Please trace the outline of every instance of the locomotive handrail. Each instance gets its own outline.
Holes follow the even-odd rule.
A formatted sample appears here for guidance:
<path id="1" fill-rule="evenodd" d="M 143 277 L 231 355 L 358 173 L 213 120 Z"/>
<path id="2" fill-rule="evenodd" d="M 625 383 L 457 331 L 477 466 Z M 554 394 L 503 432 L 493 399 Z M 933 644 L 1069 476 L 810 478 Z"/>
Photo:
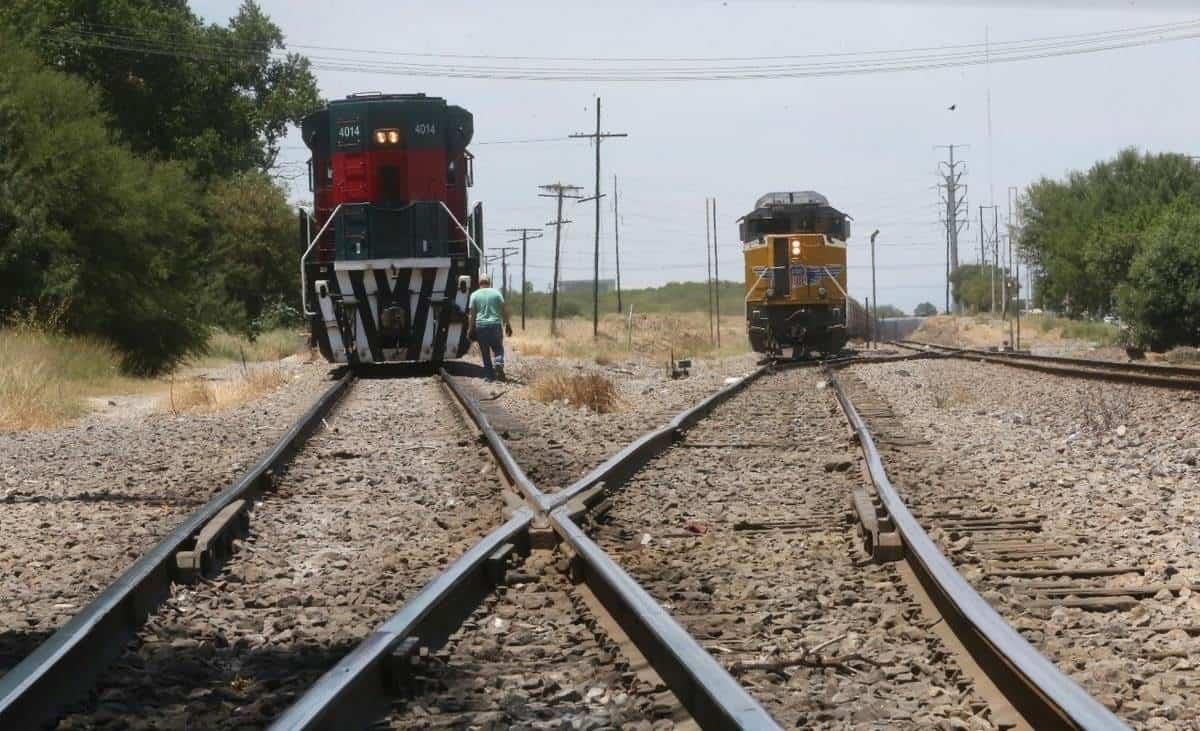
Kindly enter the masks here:
<path id="1" fill-rule="evenodd" d="M 343 204 L 339 203 L 306 249 L 301 258 L 300 263 L 302 302 L 302 309 L 306 317 L 317 314 L 309 311 L 307 304 L 307 279 L 305 265 L 308 256 L 314 247 L 337 216 Z"/>
<path id="2" fill-rule="evenodd" d="M 470 246 L 473 246 L 478 253 L 482 263 L 485 259 L 484 254 L 482 249 L 468 231 L 454 215 L 444 201 L 438 201 L 451 219 L 467 238 Z M 469 248 L 468 250 L 468 259 L 469 257 Z"/>
<path id="3" fill-rule="evenodd" d="M 753 294 L 759 284 L 769 271 L 773 271 L 777 269 L 784 269 L 787 267 L 781 266 L 771 266 L 767 267 L 764 267 L 754 284 L 750 287 L 744 299 L 744 304 L 748 303 L 749 299 Z"/>
<path id="4" fill-rule="evenodd" d="M 834 283 L 843 296 L 847 304 L 843 307 L 844 313 L 844 325 L 848 330 L 849 326 L 849 303 L 851 299 L 846 290 L 842 288 L 836 277 L 826 266 L 822 266 L 822 269 L 826 274 Z"/>

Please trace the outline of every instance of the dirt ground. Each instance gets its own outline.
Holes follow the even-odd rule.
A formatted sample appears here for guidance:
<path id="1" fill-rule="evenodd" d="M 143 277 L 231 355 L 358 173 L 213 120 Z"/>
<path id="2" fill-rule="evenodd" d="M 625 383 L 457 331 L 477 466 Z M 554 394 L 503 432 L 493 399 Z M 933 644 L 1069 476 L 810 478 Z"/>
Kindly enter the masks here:
<path id="1" fill-rule="evenodd" d="M 958 347 L 990 348 L 1016 341 L 1016 323 L 1003 320 L 977 317 L 935 316 L 928 318 L 910 337 L 915 340 Z M 1072 357 L 1084 357 L 1112 361 L 1124 361 L 1129 360 L 1123 348 L 1091 340 L 1066 337 L 1059 328 L 1042 329 L 1039 319 L 1024 319 L 1021 324 L 1020 337 L 1020 348 L 1031 350 L 1033 354 Z"/>

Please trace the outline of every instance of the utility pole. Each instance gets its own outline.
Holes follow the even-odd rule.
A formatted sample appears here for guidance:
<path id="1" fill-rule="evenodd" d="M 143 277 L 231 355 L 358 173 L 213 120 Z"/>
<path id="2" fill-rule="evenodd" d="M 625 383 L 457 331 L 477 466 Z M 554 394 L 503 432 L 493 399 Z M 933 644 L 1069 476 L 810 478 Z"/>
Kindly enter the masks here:
<path id="1" fill-rule="evenodd" d="M 992 242 L 993 265 L 991 271 L 991 286 L 992 308 L 992 315 L 996 315 L 997 286 L 996 277 L 999 264 L 999 244 L 998 217 L 998 206 L 993 204 L 991 207 L 993 211 Z"/>
<path id="2" fill-rule="evenodd" d="M 507 272 L 507 258 L 519 250 L 515 247 L 503 247 L 498 250 L 498 253 L 489 258 L 490 261 L 500 260 L 502 265 L 501 282 L 501 286 L 502 296 L 507 300 L 509 296 Z"/>
<path id="3" fill-rule="evenodd" d="M 556 334 L 558 288 L 560 264 L 561 236 L 561 230 L 563 225 L 572 221 L 562 219 L 563 199 L 568 198 L 577 200 L 581 197 L 577 193 L 582 189 L 578 186 L 566 185 L 560 182 L 539 186 L 539 188 L 549 192 L 539 194 L 539 197 L 557 198 L 557 210 L 556 219 L 546 224 L 555 226 L 555 251 L 552 290 L 551 325 L 551 335 Z"/>
<path id="4" fill-rule="evenodd" d="M 712 239 L 714 270 L 714 288 L 716 315 L 716 337 L 717 347 L 720 348 L 721 344 L 720 317 L 721 313 L 720 304 L 719 252 L 717 244 L 717 231 L 716 200 L 714 196 L 712 200 Z"/>
<path id="5" fill-rule="evenodd" d="M 872 286 L 872 295 L 871 299 L 876 302 L 876 319 L 873 323 L 872 333 L 878 330 L 877 312 L 878 301 L 876 289 L 875 245 L 875 240 L 879 233 L 879 229 L 875 229 L 870 236 L 871 256 L 871 264 L 872 274 L 871 278 Z"/>
<path id="6" fill-rule="evenodd" d="M 962 176 L 966 173 L 965 161 L 955 159 L 955 148 L 965 145 L 939 145 L 934 149 L 947 149 L 949 160 L 939 163 L 938 175 L 940 180 L 938 187 L 943 207 L 941 218 L 946 228 L 947 251 L 946 256 L 946 312 L 951 313 L 950 292 L 950 279 L 952 274 L 959 266 L 958 235 L 967 225 L 969 214 L 966 198 L 967 185 L 961 183 Z M 961 304 L 955 301 L 954 312 L 961 312 Z"/>
<path id="7" fill-rule="evenodd" d="M 627 133 L 605 133 L 601 131 L 601 100 L 597 96 L 596 103 L 596 128 L 594 133 L 579 133 L 571 134 L 570 138 L 589 138 L 594 140 L 595 148 L 595 188 L 593 197 L 579 199 L 579 202 L 594 200 L 595 206 L 594 270 L 593 289 L 593 333 L 594 337 L 598 335 L 598 297 L 599 263 L 600 209 L 600 177 L 601 173 L 600 154 L 600 143 L 602 139 L 618 137 L 627 137 Z"/>
<path id="8" fill-rule="evenodd" d="M 613 201 L 614 211 L 614 236 L 616 275 L 617 301 L 617 313 L 621 314 L 623 310 L 621 283 L 621 275 L 619 250 L 619 201 L 617 183 L 617 176 L 614 175 Z"/>
<path id="9" fill-rule="evenodd" d="M 710 215 L 710 199 L 706 197 L 705 202 L 706 208 L 705 212 L 706 236 L 706 286 L 708 301 L 708 312 L 710 328 L 710 343 L 714 342 L 713 300 L 712 283 L 711 239 L 710 236 L 711 220 Z"/>
<path id="10" fill-rule="evenodd" d="M 512 239 L 505 243 L 514 243 L 519 240 L 521 244 L 521 327 L 524 332 L 526 327 L 526 299 L 527 283 L 526 274 L 527 240 L 530 238 L 540 238 L 544 235 L 541 229 L 533 228 L 509 228 L 505 231 L 520 233 L 520 239 Z"/>
<path id="11" fill-rule="evenodd" d="M 1021 339 L 1021 286 L 1019 262 L 1013 257 L 1012 241 L 1014 233 L 1018 233 L 1019 228 L 1014 226 L 1013 216 L 1016 204 L 1019 200 L 1019 189 L 1012 185 L 1009 189 L 1009 260 L 1014 272 L 1015 295 L 1014 302 L 1015 336 L 1013 340 L 1013 348 L 1020 351 Z"/>

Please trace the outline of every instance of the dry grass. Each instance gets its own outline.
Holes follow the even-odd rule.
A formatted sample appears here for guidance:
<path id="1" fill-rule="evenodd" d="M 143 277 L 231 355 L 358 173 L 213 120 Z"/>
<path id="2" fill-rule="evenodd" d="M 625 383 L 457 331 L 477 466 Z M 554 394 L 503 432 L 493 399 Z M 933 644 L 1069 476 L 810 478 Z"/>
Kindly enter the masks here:
<path id="1" fill-rule="evenodd" d="M 52 428 L 87 413 L 86 397 L 116 390 L 135 392 L 146 389 L 147 381 L 123 377 L 119 370 L 120 357 L 115 348 L 98 339 L 63 335 L 39 329 L 26 323 L 0 329 L 0 431 Z"/>
<path id="2" fill-rule="evenodd" d="M 246 371 L 229 380 L 209 380 L 194 378 L 171 383 L 167 394 L 160 399 L 159 410 L 175 413 L 190 411 L 219 411 L 252 401 L 272 392 L 289 381 L 289 376 L 285 369 L 275 365 L 250 366 Z"/>
<path id="3" fill-rule="evenodd" d="M 88 399 L 123 394 L 162 394 L 163 410 L 215 409 L 243 403 L 275 389 L 286 380 L 286 371 L 277 367 L 250 367 L 245 375 L 230 382 L 207 382 L 197 379 L 148 379 L 127 377 L 120 372 L 120 354 L 113 346 L 97 338 L 59 333 L 54 322 L 26 316 L 0 328 L 0 432 L 57 428 L 89 413 Z M 245 342 L 220 333 L 214 337 L 213 353 L 206 359 L 224 362 L 239 360 L 243 349 L 248 360 L 277 359 L 296 352 L 303 342 L 295 331 L 276 331 L 265 335 L 247 349 Z"/>
<path id="4" fill-rule="evenodd" d="M 210 338 L 204 355 L 188 364 L 209 366 L 232 362 L 258 362 L 277 361 L 290 356 L 307 352 L 304 333 L 298 330 L 288 329 L 277 329 L 262 333 L 252 341 L 243 336 L 222 331 L 215 331 Z"/>
<path id="5" fill-rule="evenodd" d="M 569 318 L 558 321 L 559 331 L 556 336 L 549 333 L 549 319 L 530 319 L 524 332 L 516 321 L 514 335 L 506 341 L 520 355 L 589 360 L 601 365 L 642 358 L 665 363 L 671 352 L 678 358 L 719 358 L 736 356 L 749 351 L 742 315 L 721 317 L 722 347 L 718 348 L 710 339 L 708 319 L 706 313 L 664 313 L 634 314 L 631 332 L 628 327 L 628 317 L 610 313 L 601 318 L 598 336 L 593 336 L 591 318 Z"/>
<path id="6" fill-rule="evenodd" d="M 618 402 L 617 392 L 611 380 L 599 373 L 573 374 L 557 371 L 539 376 L 532 385 L 532 394 L 536 400 L 546 403 L 562 401 L 576 408 L 584 407 L 596 413 L 607 413 L 615 410 Z"/>
<path id="7" fill-rule="evenodd" d="M 1132 387 L 1107 384 L 1085 386 L 1078 398 L 1076 405 L 1082 432 L 1097 436 L 1116 429 L 1126 424 L 1133 408 L 1134 392 Z"/>
<path id="8" fill-rule="evenodd" d="M 964 316 L 959 317 L 940 315 L 927 318 L 911 337 L 916 340 L 958 347 L 985 347 L 998 346 L 1009 340 L 1010 327 L 1008 321 L 986 315 Z M 1021 323 L 1021 341 L 1023 347 L 1038 346 L 1089 345 L 1093 343 L 1103 346 L 1117 343 L 1120 338 L 1120 328 L 1100 322 L 1079 321 L 1047 315 L 1023 316 Z"/>
<path id="9" fill-rule="evenodd" d="M 1180 346 L 1170 350 L 1165 354 L 1164 358 L 1168 363 L 1180 365 L 1200 365 L 1200 348 L 1185 346 Z"/>

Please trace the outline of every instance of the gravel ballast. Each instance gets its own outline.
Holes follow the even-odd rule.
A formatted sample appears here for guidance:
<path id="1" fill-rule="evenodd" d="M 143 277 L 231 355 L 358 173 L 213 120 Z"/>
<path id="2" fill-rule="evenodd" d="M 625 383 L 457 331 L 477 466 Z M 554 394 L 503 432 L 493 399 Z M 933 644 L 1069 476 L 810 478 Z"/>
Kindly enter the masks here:
<path id="1" fill-rule="evenodd" d="M 726 386 L 729 379 L 742 376 L 756 369 L 756 356 L 749 354 L 722 360 L 697 361 L 687 378 L 671 379 L 662 365 L 633 361 L 604 366 L 582 361 L 556 361 L 531 356 L 509 363 L 510 383 L 477 384 L 485 414 L 506 440 L 511 450 L 531 479 L 548 493 L 562 489 L 638 436 L 669 421 L 673 416 Z M 543 375 L 556 372 L 576 374 L 597 373 L 611 381 L 618 395 L 616 410 L 599 414 L 561 401 L 541 402 L 534 397 L 534 385 Z"/>
<path id="2" fill-rule="evenodd" d="M 1200 535 L 1196 528 L 1200 479 L 1200 396 L 1188 392 L 1096 382 L 955 359 L 854 367 L 847 375 L 892 406 L 906 435 L 924 444 L 884 451 L 890 476 L 930 531 L 969 579 L 1027 638 L 1085 688 L 1124 719 L 1139 728 L 1182 728 L 1200 725 L 1200 696 L 1193 658 L 1200 648 L 1192 629 L 1200 623 L 1200 597 L 1190 589 L 1200 583 Z M 1028 518 L 1037 531 L 969 532 L 941 528 L 949 511 L 995 518 Z M 1095 567 L 1115 572 L 1109 576 L 1084 577 L 1036 574 Z M 1090 590 L 1109 592 L 1109 596 L 1076 596 Z M 1145 587 L 1150 594 L 1122 595 Z M 1035 547 L 1021 556 L 1021 542 Z"/>
<path id="3" fill-rule="evenodd" d="M 251 533 L 217 577 L 193 586 L 175 588 L 172 598 L 145 624 L 136 641 L 103 677 L 88 701 L 63 720 L 61 728 L 123 727 L 131 722 L 153 727 L 200 728 L 265 725 L 435 574 L 505 517 L 491 454 L 471 438 L 466 426 L 435 377 L 400 381 L 359 381 L 282 475 L 276 488 L 252 509 Z"/>
<path id="4" fill-rule="evenodd" d="M 189 514 L 247 470 L 332 381 L 325 366 L 298 365 L 287 367 L 292 379 L 285 385 L 255 402 L 221 413 L 164 413 L 96 414 L 71 427 L 57 430 L 0 434 L 0 567 L 0 675 L 16 664 Z"/>
<path id="5" fill-rule="evenodd" d="M 862 551 L 857 526 L 844 520 L 849 491 L 862 484 L 859 458 L 838 405 L 814 368 L 768 375 L 722 405 L 687 433 L 685 440 L 651 462 L 610 497 L 613 507 L 594 529 L 597 540 L 787 728 L 993 728 L 987 706 L 964 679 L 945 646 L 926 626 L 927 619 L 892 564 L 874 564 Z"/>

